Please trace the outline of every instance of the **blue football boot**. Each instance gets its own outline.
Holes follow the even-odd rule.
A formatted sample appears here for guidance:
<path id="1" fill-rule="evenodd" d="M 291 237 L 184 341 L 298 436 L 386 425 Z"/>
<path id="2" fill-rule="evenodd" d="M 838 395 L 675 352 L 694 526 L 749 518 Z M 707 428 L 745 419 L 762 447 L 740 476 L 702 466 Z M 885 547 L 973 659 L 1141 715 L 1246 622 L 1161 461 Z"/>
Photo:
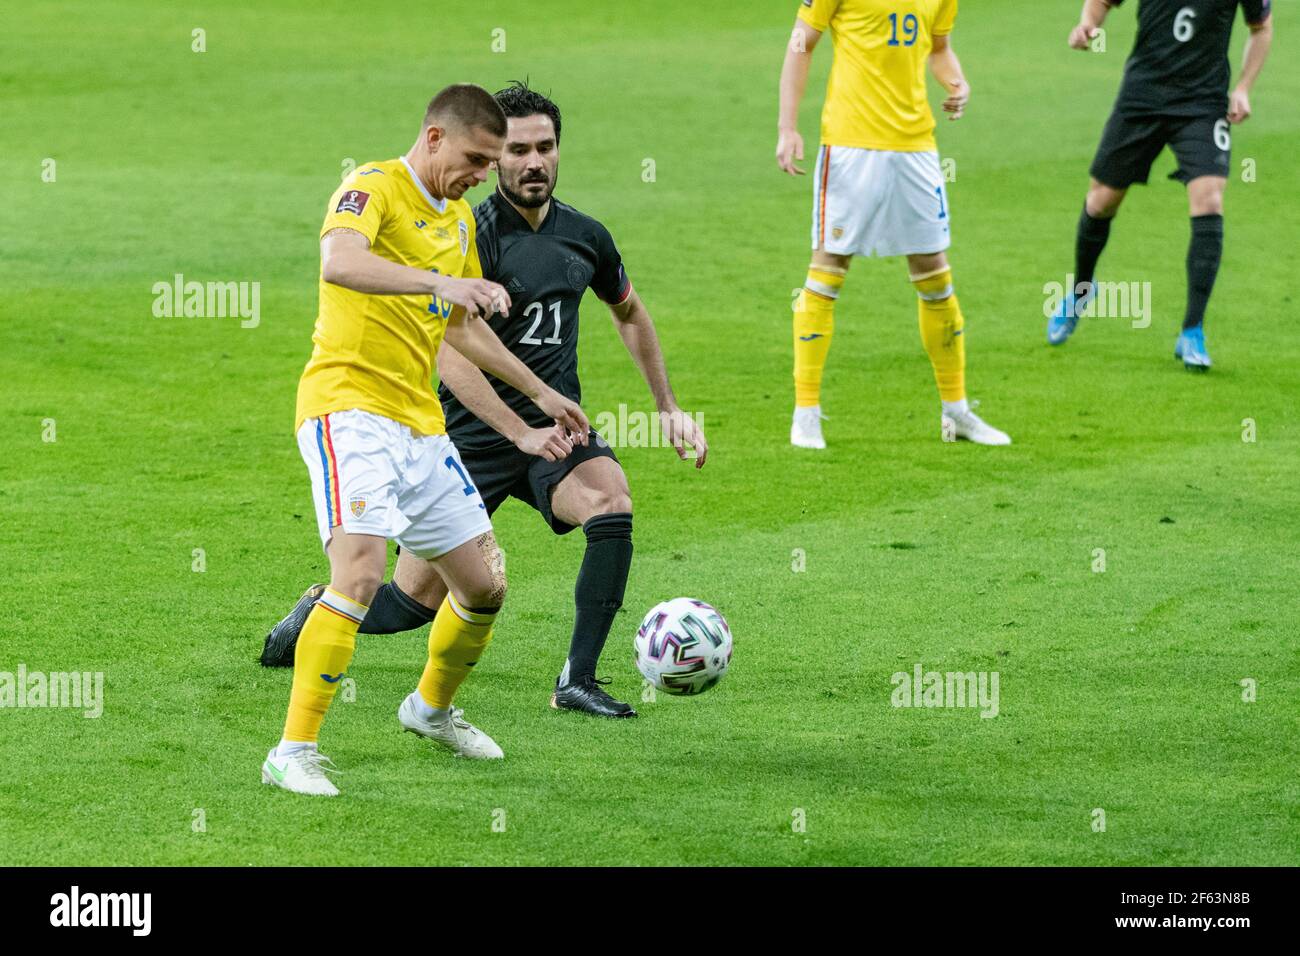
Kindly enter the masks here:
<path id="1" fill-rule="evenodd" d="M 1174 353 L 1176 358 L 1181 359 L 1186 369 L 1201 372 L 1208 371 L 1212 363 L 1205 346 L 1203 326 L 1196 326 L 1182 331 L 1177 340 Z"/>
<path id="2" fill-rule="evenodd" d="M 1054 314 L 1049 318 L 1047 326 L 1047 340 L 1050 345 L 1059 345 L 1064 343 L 1074 331 L 1079 319 L 1079 313 L 1085 310 L 1091 297 L 1086 297 L 1081 301 L 1076 299 L 1075 294 L 1071 292 L 1065 296 Z"/>

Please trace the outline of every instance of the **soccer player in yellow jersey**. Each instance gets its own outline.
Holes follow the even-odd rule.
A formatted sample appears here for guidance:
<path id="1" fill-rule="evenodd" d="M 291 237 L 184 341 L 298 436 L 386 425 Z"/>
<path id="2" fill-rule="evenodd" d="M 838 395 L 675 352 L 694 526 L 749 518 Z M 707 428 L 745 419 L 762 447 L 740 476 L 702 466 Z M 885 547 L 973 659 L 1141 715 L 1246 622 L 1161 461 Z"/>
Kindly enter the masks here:
<path id="1" fill-rule="evenodd" d="M 834 55 L 822 117 L 820 146 L 815 169 L 811 264 L 794 313 L 795 400 L 790 442 L 799 447 L 825 449 L 821 423 L 821 380 L 833 332 L 834 306 L 853 256 L 907 256 L 910 278 L 918 293 L 920 337 L 933 366 L 942 404 L 941 433 L 945 440 L 965 440 L 992 445 L 1010 445 L 1010 437 L 976 417 L 966 398 L 963 321 L 947 259 L 950 215 L 933 132 L 935 124 L 926 96 L 925 66 L 949 93 L 942 106 L 952 120 L 962 117 L 970 91 L 949 38 L 957 14 L 957 0 L 802 0 L 781 73 L 777 162 L 785 173 L 802 176 L 803 143 L 798 130 L 798 115 L 813 51 L 825 30 L 831 30 Z"/>
<path id="2" fill-rule="evenodd" d="M 461 196 L 484 179 L 503 151 L 507 120 L 491 94 L 476 85 L 460 84 L 442 90 L 430 103 L 416 142 L 403 158 L 360 166 L 331 197 L 321 232 L 320 302 L 312 354 L 299 383 L 296 422 L 299 447 L 309 470 L 319 529 L 331 563 L 331 581 L 307 619 L 296 649 L 293 685 L 283 738 L 262 763 L 262 782 L 309 795 L 337 795 L 316 742 L 327 710 L 351 659 L 358 627 L 386 571 L 386 540 L 431 563 L 449 589 L 431 627 L 426 666 L 417 688 L 399 707 L 400 725 L 466 758 L 500 758 L 502 749 L 451 705 L 455 693 L 483 652 L 506 590 L 503 562 L 482 501 L 445 432 L 443 413 L 432 383 L 435 358 L 444 336 L 463 357 L 518 389 L 582 443 L 590 427 L 578 404 L 545 385 L 501 343 L 483 318 L 511 308 L 505 289 L 481 278 L 472 211 Z"/>

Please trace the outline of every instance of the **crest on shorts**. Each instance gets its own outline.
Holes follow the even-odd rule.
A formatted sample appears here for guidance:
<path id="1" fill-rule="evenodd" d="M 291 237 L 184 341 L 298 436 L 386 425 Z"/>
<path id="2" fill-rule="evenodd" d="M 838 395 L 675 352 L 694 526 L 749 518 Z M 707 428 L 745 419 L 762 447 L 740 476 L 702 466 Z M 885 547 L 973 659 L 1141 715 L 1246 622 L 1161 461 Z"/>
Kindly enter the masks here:
<path id="1" fill-rule="evenodd" d="M 832 227 L 832 234 L 833 238 L 838 239 L 842 238 L 844 230 L 840 227 Z"/>
<path id="2" fill-rule="evenodd" d="M 354 496 L 349 499 L 349 506 L 352 513 L 356 518 L 361 518 L 364 514 L 366 509 L 367 503 L 365 496 Z"/>
<path id="3" fill-rule="evenodd" d="M 467 223 L 463 220 L 459 220 L 459 237 L 462 256 L 468 255 L 469 232 Z"/>

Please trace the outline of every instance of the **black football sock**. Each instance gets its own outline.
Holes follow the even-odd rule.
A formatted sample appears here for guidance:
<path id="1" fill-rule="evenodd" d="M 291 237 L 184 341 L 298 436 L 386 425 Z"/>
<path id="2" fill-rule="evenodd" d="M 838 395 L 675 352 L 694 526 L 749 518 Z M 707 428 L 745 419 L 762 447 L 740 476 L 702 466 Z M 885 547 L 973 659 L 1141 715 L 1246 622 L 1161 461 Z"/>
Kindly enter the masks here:
<path id="1" fill-rule="evenodd" d="M 570 650 L 560 683 L 569 683 L 585 676 L 594 677 L 596 665 L 616 615 L 622 604 L 632 556 L 632 515 L 628 513 L 607 513 L 592 517 L 582 526 L 588 542 L 575 587 L 576 615 Z"/>
<path id="2" fill-rule="evenodd" d="M 393 581 L 381 585 L 372 601 L 359 629 L 359 633 L 374 634 L 395 633 L 415 629 L 429 622 L 435 617 L 437 610 L 429 608 L 407 595 Z"/>
<path id="3" fill-rule="evenodd" d="M 1221 259 L 1224 233 L 1222 215 L 1213 214 L 1191 217 L 1191 235 L 1186 262 L 1188 285 L 1187 305 L 1183 326 L 1183 330 L 1202 325 L 1210 296 L 1214 286 Z"/>
<path id="4" fill-rule="evenodd" d="M 1090 286 L 1094 280 L 1096 265 L 1107 242 L 1113 217 L 1109 218 L 1097 218 L 1090 215 L 1085 205 L 1078 223 L 1076 240 L 1075 277 L 1076 287 L 1082 283 Z"/>

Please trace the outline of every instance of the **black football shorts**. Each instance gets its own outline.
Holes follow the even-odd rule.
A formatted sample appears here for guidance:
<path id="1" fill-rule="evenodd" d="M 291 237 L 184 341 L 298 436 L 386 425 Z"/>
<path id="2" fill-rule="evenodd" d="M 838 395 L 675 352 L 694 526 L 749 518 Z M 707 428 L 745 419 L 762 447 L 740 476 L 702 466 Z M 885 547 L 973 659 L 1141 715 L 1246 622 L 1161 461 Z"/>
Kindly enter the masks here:
<path id="1" fill-rule="evenodd" d="M 1106 124 L 1090 173 L 1097 180 L 1116 189 L 1124 189 L 1135 183 L 1146 184 L 1152 163 L 1167 144 L 1178 160 L 1178 169 L 1169 177 L 1184 183 L 1201 176 L 1229 176 L 1231 126 L 1226 117 L 1211 115 L 1188 117 L 1136 115 L 1114 111 Z"/>
<path id="2" fill-rule="evenodd" d="M 490 515 L 511 496 L 536 509 L 556 534 L 566 534 L 575 527 L 558 519 L 551 510 L 551 498 L 555 488 L 578 465 L 593 458 L 608 457 L 618 462 L 612 448 L 592 429 L 587 446 L 575 446 L 567 458 L 554 462 L 523 453 L 512 444 L 504 444 L 485 449 L 457 448 L 460 456 Z"/>

